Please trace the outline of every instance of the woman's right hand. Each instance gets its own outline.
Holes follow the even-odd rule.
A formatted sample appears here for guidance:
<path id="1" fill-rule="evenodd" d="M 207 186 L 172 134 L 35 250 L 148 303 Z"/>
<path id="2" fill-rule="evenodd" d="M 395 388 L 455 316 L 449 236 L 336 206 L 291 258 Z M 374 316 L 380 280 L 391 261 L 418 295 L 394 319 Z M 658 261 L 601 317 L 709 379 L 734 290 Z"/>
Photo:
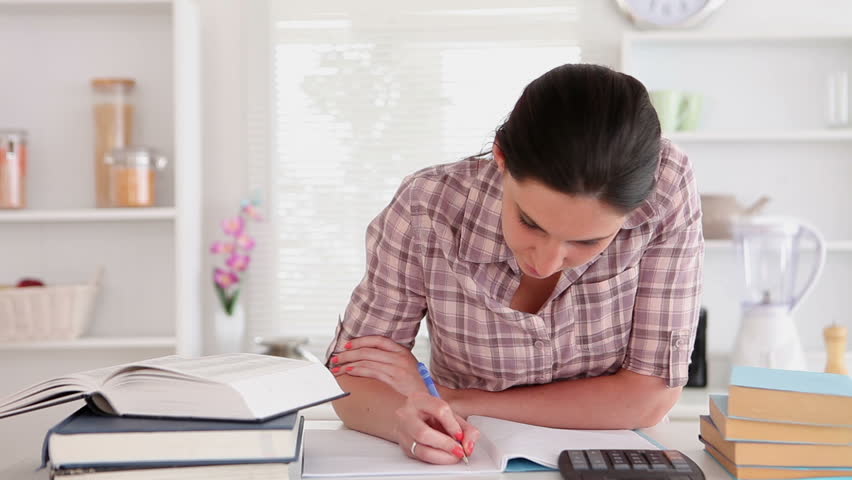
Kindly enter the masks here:
<path id="1" fill-rule="evenodd" d="M 454 464 L 461 460 L 464 454 L 471 455 L 480 434 L 478 430 L 452 411 L 449 405 L 441 399 L 422 392 L 415 392 L 408 396 L 404 405 L 396 411 L 397 421 L 397 442 L 404 453 L 408 456 L 428 463 L 439 464 Z"/>

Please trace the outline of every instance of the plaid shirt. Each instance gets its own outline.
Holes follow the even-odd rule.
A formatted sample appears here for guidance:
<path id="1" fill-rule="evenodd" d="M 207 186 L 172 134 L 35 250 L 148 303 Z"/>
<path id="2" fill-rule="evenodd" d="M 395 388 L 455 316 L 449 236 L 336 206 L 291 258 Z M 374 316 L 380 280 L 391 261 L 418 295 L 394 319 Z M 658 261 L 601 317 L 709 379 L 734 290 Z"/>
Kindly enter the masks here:
<path id="1" fill-rule="evenodd" d="M 424 315 L 429 329 L 432 374 L 439 383 L 454 388 L 474 388 L 497 391 L 515 386 L 607 375 L 624 368 L 640 374 L 662 377 L 670 387 L 685 385 L 697 323 L 703 256 L 700 204 L 692 169 L 686 155 L 664 138 L 656 188 L 643 205 L 629 214 L 620 232 L 602 254 L 584 265 L 563 271 L 551 297 L 535 315 L 508 307 L 521 280 L 521 271 L 503 237 L 501 226 L 502 179 L 493 159 L 475 158 L 428 168 L 406 178 L 390 204 L 370 223 L 367 232 L 367 272 L 354 292 L 328 353 L 339 351 L 349 339 L 369 335 L 383 335 L 411 348 Z"/>

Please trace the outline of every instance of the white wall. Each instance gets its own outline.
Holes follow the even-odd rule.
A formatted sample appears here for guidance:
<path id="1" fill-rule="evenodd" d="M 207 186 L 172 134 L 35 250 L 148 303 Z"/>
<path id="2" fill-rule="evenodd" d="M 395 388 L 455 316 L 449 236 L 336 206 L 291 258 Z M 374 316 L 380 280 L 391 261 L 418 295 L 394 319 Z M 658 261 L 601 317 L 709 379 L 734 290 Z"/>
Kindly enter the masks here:
<path id="1" fill-rule="evenodd" d="M 202 18 L 202 74 L 203 92 L 202 97 L 203 141 L 203 246 L 205 250 L 202 272 L 210 272 L 209 281 L 202 282 L 203 320 L 206 333 L 211 331 L 213 312 L 217 305 L 212 282 L 213 256 L 205 252 L 211 242 L 222 239 L 220 224 L 222 219 L 236 214 L 239 203 L 245 193 L 246 177 L 247 172 L 243 144 L 244 128 L 242 97 L 243 87 L 242 62 L 241 2 L 230 0 L 205 0 L 201 2 Z M 204 343 L 206 352 L 211 351 L 211 337 L 207 334 Z"/>
<path id="2" fill-rule="evenodd" d="M 218 222 L 226 216 L 234 214 L 241 197 L 247 193 L 246 144 L 244 139 L 246 111 L 244 103 L 245 79 L 241 72 L 245 64 L 242 52 L 245 33 L 240 3 L 229 0 L 206 0 L 202 2 L 204 103 L 204 232 L 205 246 L 220 236 Z M 852 27 L 852 3 L 847 0 L 817 0 L 810 2 L 795 0 L 730 0 L 699 28 L 713 32 L 744 32 L 779 33 L 802 31 L 850 31 Z M 634 29 L 616 8 L 614 1 L 583 0 L 583 37 L 588 48 L 588 60 L 616 67 L 620 64 L 619 52 L 622 33 Z M 711 311 L 709 346 L 711 350 L 726 351 L 731 344 L 737 319 L 729 318 L 713 324 Z M 211 284 L 203 284 L 205 319 L 209 319 L 215 304 Z M 212 265 L 210 255 L 205 255 L 204 271 L 211 271 Z"/>

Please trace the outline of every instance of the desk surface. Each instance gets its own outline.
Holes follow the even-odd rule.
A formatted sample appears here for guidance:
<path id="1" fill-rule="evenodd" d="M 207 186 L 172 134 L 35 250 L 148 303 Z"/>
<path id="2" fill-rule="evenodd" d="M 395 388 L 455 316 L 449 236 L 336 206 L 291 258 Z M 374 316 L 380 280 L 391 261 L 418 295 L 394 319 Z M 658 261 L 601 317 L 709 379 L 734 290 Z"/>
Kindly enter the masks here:
<path id="1" fill-rule="evenodd" d="M 80 406 L 77 402 L 71 405 L 62 405 L 0 420 L 0 479 L 30 480 L 50 478 L 47 470 L 35 471 L 39 464 L 43 438 L 46 431 Z M 707 480 L 727 480 L 731 477 L 706 453 L 697 438 L 698 432 L 698 420 L 693 421 L 678 421 L 646 429 L 644 432 L 668 448 L 681 450 L 690 457 L 703 469 Z M 556 472 L 530 472 L 532 473 L 476 476 L 480 478 L 489 477 L 518 480 L 519 476 L 524 476 L 524 480 L 555 480 L 560 478 Z M 340 422 L 310 420 L 307 428 L 337 428 Z M 400 477 L 410 480 L 427 477 Z M 381 480 L 392 480 L 383 476 Z"/>

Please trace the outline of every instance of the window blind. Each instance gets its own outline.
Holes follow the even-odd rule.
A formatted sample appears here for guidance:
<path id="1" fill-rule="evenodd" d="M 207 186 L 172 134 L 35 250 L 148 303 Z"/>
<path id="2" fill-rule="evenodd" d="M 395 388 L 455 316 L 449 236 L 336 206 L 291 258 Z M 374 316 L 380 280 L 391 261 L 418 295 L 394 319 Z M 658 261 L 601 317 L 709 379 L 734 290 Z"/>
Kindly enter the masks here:
<path id="1" fill-rule="evenodd" d="M 489 148 L 496 128 L 503 121 L 527 83 L 556 65 L 585 60 L 578 33 L 582 14 L 578 0 L 546 1 L 471 1 L 403 2 L 373 0 L 354 2 L 269 2 L 268 37 L 268 83 L 258 82 L 252 92 L 268 92 L 268 111 L 256 100 L 248 109 L 250 184 L 265 193 L 268 222 L 258 232 L 259 239 L 246 294 L 250 334 L 262 336 L 305 336 L 311 338 L 310 350 L 321 354 L 334 333 L 335 325 L 365 269 L 365 233 L 367 225 L 389 201 L 405 175 L 434 164 L 452 162 Z"/>

